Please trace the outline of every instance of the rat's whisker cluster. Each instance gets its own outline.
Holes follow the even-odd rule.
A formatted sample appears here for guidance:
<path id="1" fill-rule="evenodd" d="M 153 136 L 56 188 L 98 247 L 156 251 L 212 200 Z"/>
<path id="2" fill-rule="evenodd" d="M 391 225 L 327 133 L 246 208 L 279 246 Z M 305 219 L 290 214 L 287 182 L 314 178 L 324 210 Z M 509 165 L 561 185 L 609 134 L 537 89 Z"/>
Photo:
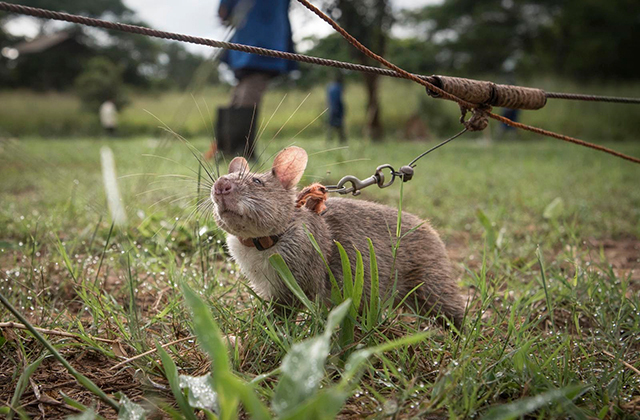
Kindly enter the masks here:
<path id="1" fill-rule="evenodd" d="M 200 115 L 203 124 L 207 129 L 209 132 L 211 139 L 212 142 L 215 143 L 215 137 L 213 125 L 213 121 L 211 124 L 211 128 L 209 131 L 209 123 L 208 125 L 198 103 L 192 92 L 191 96 L 194 103 Z M 207 110 L 207 115 L 211 115 L 209 109 L 209 108 L 206 102 L 203 97 L 203 102 Z M 213 120 L 210 117 L 211 121 Z"/>
<path id="2" fill-rule="evenodd" d="M 285 94 L 279 103 L 276 108 L 272 113 L 270 117 L 266 123 L 265 123 L 260 131 L 256 137 L 255 144 L 257 145 L 259 141 L 262 137 L 272 119 L 278 111 L 283 103 L 287 96 L 286 94 Z M 263 155 L 267 148 L 269 143 L 263 147 L 261 152 L 260 152 L 256 158 L 256 163 L 258 163 Z"/>
<path id="3" fill-rule="evenodd" d="M 348 150 L 349 148 L 349 146 L 341 146 L 339 147 L 331 148 L 311 153 L 309 153 L 309 156 L 313 156 L 325 153 L 341 150 Z"/>
<path id="4" fill-rule="evenodd" d="M 249 129 L 248 134 L 246 138 L 244 147 L 243 152 L 243 156 L 247 156 L 247 157 L 252 155 L 257 143 L 255 140 L 251 145 L 249 141 L 251 131 L 252 132 L 254 124 L 256 123 L 257 107 L 258 106 L 254 105 L 253 110 L 253 112 Z"/>
<path id="5" fill-rule="evenodd" d="M 215 182 L 216 178 L 212 174 L 210 170 L 204 161 L 200 157 L 200 153 L 198 149 L 182 136 L 165 126 L 160 128 L 173 135 L 184 143 L 189 149 L 191 153 L 198 162 L 200 166 L 205 172 L 211 181 Z"/>
<path id="6" fill-rule="evenodd" d="M 303 132 L 320 118 L 328 109 L 329 108 L 325 108 L 321 113 L 312 120 L 294 135 L 291 139 L 292 140 L 294 139 Z"/>

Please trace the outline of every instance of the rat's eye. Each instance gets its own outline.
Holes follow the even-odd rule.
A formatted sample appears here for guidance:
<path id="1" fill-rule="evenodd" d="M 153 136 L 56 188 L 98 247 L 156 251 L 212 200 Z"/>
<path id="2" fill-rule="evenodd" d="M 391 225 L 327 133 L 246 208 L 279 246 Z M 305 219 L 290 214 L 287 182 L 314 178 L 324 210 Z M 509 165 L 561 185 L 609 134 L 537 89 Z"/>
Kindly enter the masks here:
<path id="1" fill-rule="evenodd" d="M 261 179 L 257 178 L 253 178 L 252 181 L 257 184 L 262 186 L 263 185 L 264 185 L 263 181 Z"/>

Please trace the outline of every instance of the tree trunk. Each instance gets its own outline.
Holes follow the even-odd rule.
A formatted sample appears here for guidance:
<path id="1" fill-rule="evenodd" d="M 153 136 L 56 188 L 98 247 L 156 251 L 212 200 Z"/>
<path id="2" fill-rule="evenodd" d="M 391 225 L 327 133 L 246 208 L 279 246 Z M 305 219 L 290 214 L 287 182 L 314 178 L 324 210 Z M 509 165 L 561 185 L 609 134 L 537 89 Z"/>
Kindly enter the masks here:
<path id="1" fill-rule="evenodd" d="M 381 110 L 378 98 L 378 91 L 379 79 L 378 75 L 365 73 L 364 76 L 365 84 L 367 92 L 367 103 L 366 118 L 365 135 L 374 141 L 381 141 L 383 137 L 383 129 L 380 117 Z"/>

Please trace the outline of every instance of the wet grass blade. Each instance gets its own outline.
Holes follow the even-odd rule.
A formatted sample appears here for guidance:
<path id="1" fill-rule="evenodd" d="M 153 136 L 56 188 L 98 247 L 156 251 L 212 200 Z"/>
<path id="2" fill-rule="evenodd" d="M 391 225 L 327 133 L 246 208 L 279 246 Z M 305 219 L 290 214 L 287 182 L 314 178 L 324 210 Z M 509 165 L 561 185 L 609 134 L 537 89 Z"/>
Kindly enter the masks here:
<path id="1" fill-rule="evenodd" d="M 375 327 L 378 323 L 380 312 L 379 282 L 379 275 L 376 256 L 373 244 L 370 238 L 366 238 L 369 246 L 370 264 L 371 288 L 369 306 L 367 316 L 367 327 L 369 330 Z"/>
<path id="2" fill-rule="evenodd" d="M 350 262 L 347 254 L 342 245 L 336 241 L 335 243 L 338 249 L 342 265 L 343 281 L 343 293 L 344 299 L 353 299 L 353 279 Z M 349 316 L 344 319 L 343 325 L 340 334 L 340 346 L 344 347 L 354 342 L 355 332 L 355 325 L 354 323 L 357 317 L 357 308 L 353 305 L 352 305 L 349 312 Z"/>
<path id="3" fill-rule="evenodd" d="M 547 309 L 549 314 L 552 325 L 554 332 L 556 329 L 554 315 L 554 309 L 549 295 L 546 278 L 546 274 L 541 251 L 539 247 L 536 247 L 536 253 L 537 259 L 540 266 L 541 274 L 541 278 L 545 295 L 547 305 Z"/>
<path id="4" fill-rule="evenodd" d="M 118 412 L 118 420 L 142 420 L 146 419 L 146 413 L 144 409 L 139 405 L 134 403 L 124 394 L 120 392 L 120 398 L 119 402 L 120 408 Z"/>
<path id="5" fill-rule="evenodd" d="M 306 232 L 315 250 L 319 254 L 323 261 L 327 270 L 331 284 L 331 294 L 332 302 L 336 305 L 340 303 L 344 300 L 342 293 L 334 275 L 326 259 L 321 250 L 319 245 L 311 233 L 305 229 Z"/>
<path id="6" fill-rule="evenodd" d="M 310 399 L 316 393 L 321 380 L 325 375 L 324 368 L 330 349 L 330 342 L 333 331 L 345 318 L 351 306 L 351 301 L 347 300 L 330 312 L 324 333 L 316 337 L 294 344 L 283 360 L 281 367 L 282 373 L 274 394 L 272 405 L 274 412 L 279 416 L 286 416 Z"/>
<path id="7" fill-rule="evenodd" d="M 215 413 L 219 412 L 218 399 L 217 393 L 215 392 L 210 373 L 205 375 L 196 377 L 187 375 L 180 375 L 178 376 L 180 388 L 185 390 L 186 397 L 189 405 L 193 408 L 199 408 L 205 410 L 205 413 Z"/>
<path id="8" fill-rule="evenodd" d="M 180 387 L 178 372 L 175 364 L 171 357 L 163 347 L 156 343 L 156 349 L 161 359 L 163 368 L 173 394 L 180 409 L 182 414 L 186 419 L 197 420 L 196 416 L 194 414 L 193 410 L 187 401 Z"/>
<path id="9" fill-rule="evenodd" d="M 274 254 L 269 257 L 269 261 L 273 267 L 278 273 L 287 286 L 291 291 L 311 313 L 317 312 L 314 305 L 305 294 L 297 282 L 282 256 L 278 254 Z"/>
<path id="10" fill-rule="evenodd" d="M 353 299 L 353 278 L 351 268 L 350 261 L 346 252 L 343 247 L 340 243 L 336 241 L 335 243 L 338 249 L 341 261 L 342 266 L 343 280 L 343 291 L 344 299 L 350 298 Z M 356 314 L 356 310 L 350 312 L 355 319 Z"/>
<path id="11" fill-rule="evenodd" d="M 357 313 L 360 309 L 364 286 L 364 268 L 362 255 L 360 251 L 356 249 L 356 267 L 354 281 L 353 294 L 351 298 L 353 302 L 353 307 Z"/>
<path id="12" fill-rule="evenodd" d="M 349 396 L 349 393 L 334 387 L 317 393 L 314 398 L 299 406 L 291 412 L 279 418 L 281 420 L 296 420 L 300 419 L 311 420 L 331 420 L 336 418 L 342 407 Z"/>
<path id="13" fill-rule="evenodd" d="M 44 338 L 6 299 L 0 292 L 0 301 L 34 336 L 68 371 L 80 384 L 100 398 L 110 406 L 116 410 L 119 410 L 120 406 L 116 401 L 111 398 L 94 383 L 91 380 L 80 373 L 68 363 L 49 341 Z"/>
<path id="14" fill-rule="evenodd" d="M 481 420 L 512 420 L 534 412 L 551 404 L 555 403 L 559 403 L 567 399 L 572 400 L 585 392 L 588 388 L 583 386 L 576 385 L 558 389 L 551 390 L 535 396 L 521 399 L 489 410 Z"/>
<path id="15" fill-rule="evenodd" d="M 267 408 L 257 396 L 251 385 L 242 381 L 230 373 L 226 373 L 225 376 L 225 380 L 226 386 L 238 396 L 251 416 L 252 419 L 261 420 L 268 420 L 272 418 Z"/>
<path id="16" fill-rule="evenodd" d="M 62 257 L 66 267 L 74 282 L 78 281 L 77 280 L 77 276 L 76 271 L 63 244 L 62 243 L 59 238 L 55 238 L 57 239 L 57 244 L 59 252 Z"/>
<path id="17" fill-rule="evenodd" d="M 94 420 L 99 418 L 95 412 L 92 408 L 87 408 L 80 414 L 67 417 L 67 420 Z"/>
<path id="18" fill-rule="evenodd" d="M 403 337 L 399 339 L 368 348 L 356 351 L 351 355 L 347 361 L 340 385 L 346 387 L 353 379 L 357 377 L 364 364 L 371 356 L 380 354 L 402 346 L 409 345 L 420 342 L 434 333 L 430 332 L 423 332 L 416 334 Z"/>
<path id="19" fill-rule="evenodd" d="M 193 315 L 193 327 L 200 346 L 209 356 L 212 363 L 212 373 L 215 389 L 219 396 L 220 410 L 220 418 L 227 419 L 235 418 L 237 414 L 238 399 L 237 396 L 229 393 L 228 388 L 225 388 L 225 374 L 230 373 L 230 367 L 226 344 L 225 344 L 220 330 L 206 305 L 194 291 L 186 285 L 182 285 L 183 292 L 187 306 L 189 307 Z"/>
<path id="20" fill-rule="evenodd" d="M 110 227 L 106 241 L 102 251 L 98 267 L 96 271 L 96 276 L 94 280 L 94 285 L 97 287 L 99 275 L 102 267 L 105 255 L 109 245 L 110 238 L 111 238 L 115 222 L 112 222 L 110 226 Z"/>
<path id="21" fill-rule="evenodd" d="M 29 379 L 47 355 L 45 354 L 32 363 L 27 366 L 22 373 L 19 378 L 15 388 L 14 393 L 12 397 L 10 405 L 12 409 L 7 416 L 7 420 L 12 420 L 16 412 L 12 410 L 17 409 L 20 399 L 25 390 L 29 383 Z"/>
<path id="22" fill-rule="evenodd" d="M 198 338 L 198 342 L 202 348 L 209 356 L 212 362 L 212 377 L 215 390 L 218 395 L 220 414 L 220 419 L 232 419 L 237 417 L 238 401 L 242 401 L 254 418 L 265 419 L 269 418 L 268 411 L 262 402 L 258 399 L 250 385 L 243 382 L 231 373 L 226 344 L 222 338 L 222 334 L 210 311 L 205 304 L 195 292 L 184 284 L 182 288 L 187 304 L 193 314 L 193 327 Z"/>
<path id="23" fill-rule="evenodd" d="M 93 409 L 67 396 L 64 392 L 60 391 L 60 394 L 64 402 L 70 406 L 84 413 L 93 411 Z M 92 418 L 100 420 L 104 420 L 105 418 L 94 412 L 94 414 Z"/>

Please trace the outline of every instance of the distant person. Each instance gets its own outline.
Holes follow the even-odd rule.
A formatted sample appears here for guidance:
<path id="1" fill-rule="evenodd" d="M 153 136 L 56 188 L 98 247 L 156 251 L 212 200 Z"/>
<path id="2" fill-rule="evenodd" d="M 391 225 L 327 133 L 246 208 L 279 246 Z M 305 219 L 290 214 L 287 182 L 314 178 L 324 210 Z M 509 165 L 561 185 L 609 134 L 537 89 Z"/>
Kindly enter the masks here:
<path id="1" fill-rule="evenodd" d="M 229 107 L 218 109 L 217 134 L 218 150 L 229 155 L 243 153 L 251 158 L 261 99 L 271 80 L 276 76 L 290 72 L 296 68 L 296 62 L 230 50 L 226 50 L 222 59 L 233 71 L 238 83 L 233 90 Z M 219 15 L 223 22 L 235 27 L 236 31 L 230 42 L 289 52 L 294 52 L 290 21 L 288 16 L 290 0 L 220 0 Z M 211 152 L 215 152 L 213 145 Z"/>
<path id="2" fill-rule="evenodd" d="M 327 90 L 328 119 L 328 130 L 327 137 L 330 142 L 334 132 L 338 133 L 339 140 L 342 144 L 346 142 L 346 138 L 344 126 L 344 117 L 345 109 L 343 101 L 343 92 L 344 88 L 343 83 L 343 77 L 341 72 L 337 72 L 334 80 L 328 85 Z"/>
<path id="3" fill-rule="evenodd" d="M 503 108 L 501 115 L 506 118 L 514 122 L 518 122 L 520 111 L 519 109 Z M 502 138 L 505 134 L 510 133 L 514 133 L 511 135 L 517 135 L 517 131 L 516 128 L 503 123 L 499 125 L 500 127 L 498 138 Z M 516 78 L 514 72 L 509 72 L 506 77 L 506 83 L 509 85 L 516 85 Z"/>
<path id="4" fill-rule="evenodd" d="M 118 122 L 118 112 L 116 106 L 112 100 L 108 100 L 101 104 L 99 111 L 99 116 L 101 124 L 107 135 L 111 137 L 115 136 L 117 128 Z"/>
<path id="5" fill-rule="evenodd" d="M 511 120 L 512 121 L 516 122 L 518 121 L 520 109 L 503 108 L 502 116 Z M 502 126 L 503 131 L 514 131 L 517 129 L 516 128 L 509 125 L 503 123 Z"/>

